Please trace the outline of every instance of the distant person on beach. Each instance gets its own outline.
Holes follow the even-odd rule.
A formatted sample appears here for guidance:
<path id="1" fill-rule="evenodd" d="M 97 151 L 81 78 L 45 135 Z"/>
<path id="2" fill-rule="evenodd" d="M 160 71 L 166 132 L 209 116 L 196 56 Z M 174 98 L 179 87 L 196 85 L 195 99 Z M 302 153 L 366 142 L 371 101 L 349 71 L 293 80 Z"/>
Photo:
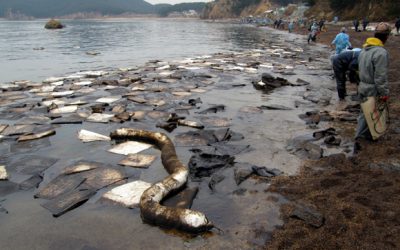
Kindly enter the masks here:
<path id="1" fill-rule="evenodd" d="M 309 29 L 310 33 L 309 31 L 308 39 L 308 43 L 309 45 L 310 41 L 316 42 L 316 40 L 319 28 L 318 27 L 317 23 L 315 22 L 313 22 Z"/>
<path id="2" fill-rule="evenodd" d="M 362 102 L 366 101 L 368 97 L 374 97 L 383 102 L 387 102 L 389 93 L 388 82 L 388 64 L 389 62 L 388 53 L 384 47 L 385 44 L 390 35 L 391 29 L 390 25 L 387 23 L 379 23 L 376 27 L 374 37 L 368 38 L 367 39 L 359 56 L 359 71 L 360 83 L 358 89 L 358 93 Z M 361 148 L 361 140 L 372 140 L 372 136 L 370 132 L 363 112 L 361 112 L 359 117 L 355 136 L 356 142 L 354 146 L 354 152 L 357 153 Z"/>
<path id="3" fill-rule="evenodd" d="M 354 20 L 353 21 L 353 25 L 355 29 L 356 32 L 360 31 L 359 30 L 358 26 L 359 28 L 359 21 L 360 20 L 356 19 Z"/>
<path id="4" fill-rule="evenodd" d="M 363 30 L 364 31 L 366 31 L 366 27 L 368 26 L 369 22 L 368 18 L 366 17 L 365 16 L 362 22 Z"/>
<path id="5" fill-rule="evenodd" d="M 332 42 L 331 45 L 331 47 L 335 46 L 335 54 L 337 55 L 339 54 L 347 48 L 352 46 L 351 45 L 349 38 L 350 39 L 348 34 L 346 34 L 346 28 L 344 27 L 342 27 L 340 33 L 336 35 L 336 36 Z"/>
<path id="6" fill-rule="evenodd" d="M 294 21 L 292 20 L 291 19 L 288 25 L 288 32 L 291 33 L 292 33 L 292 32 L 294 28 Z"/>
<path id="7" fill-rule="evenodd" d="M 337 23 L 339 19 L 338 16 L 335 16 L 333 20 L 334 24 L 336 24 Z"/>
<path id="8" fill-rule="evenodd" d="M 325 20 L 323 19 L 321 19 L 319 23 L 319 30 L 322 32 L 324 28 L 325 24 Z"/>
<path id="9" fill-rule="evenodd" d="M 344 101 L 346 94 L 346 73 L 349 72 L 349 81 L 353 83 L 357 83 L 357 85 L 359 81 L 358 74 L 358 59 L 361 49 L 355 49 L 343 52 L 333 58 L 333 68 L 336 81 L 339 100 Z"/>
<path id="10" fill-rule="evenodd" d="M 400 17 L 397 17 L 397 19 L 395 23 L 395 27 L 396 27 L 397 34 L 399 34 L 400 24 Z"/>

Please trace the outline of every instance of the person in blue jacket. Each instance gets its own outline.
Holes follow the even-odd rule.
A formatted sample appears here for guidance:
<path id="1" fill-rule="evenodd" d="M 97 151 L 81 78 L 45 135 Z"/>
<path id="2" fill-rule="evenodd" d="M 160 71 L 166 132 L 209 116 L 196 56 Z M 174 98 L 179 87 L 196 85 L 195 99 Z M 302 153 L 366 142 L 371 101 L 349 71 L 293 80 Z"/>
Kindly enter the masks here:
<path id="1" fill-rule="evenodd" d="M 350 39 L 348 34 L 346 34 L 346 28 L 344 27 L 342 27 L 340 33 L 336 35 L 335 39 L 332 41 L 331 46 L 331 47 L 335 46 L 335 49 L 336 55 L 340 54 L 340 53 L 346 49 L 346 48 L 351 47 Z"/>
<path id="2" fill-rule="evenodd" d="M 354 49 L 347 51 L 343 52 L 333 58 L 333 68 L 337 86 L 337 90 L 338 94 L 340 100 L 344 100 L 346 95 L 346 74 L 349 70 L 349 78 L 350 82 L 357 83 L 359 82 L 358 73 L 358 57 L 362 49 Z"/>

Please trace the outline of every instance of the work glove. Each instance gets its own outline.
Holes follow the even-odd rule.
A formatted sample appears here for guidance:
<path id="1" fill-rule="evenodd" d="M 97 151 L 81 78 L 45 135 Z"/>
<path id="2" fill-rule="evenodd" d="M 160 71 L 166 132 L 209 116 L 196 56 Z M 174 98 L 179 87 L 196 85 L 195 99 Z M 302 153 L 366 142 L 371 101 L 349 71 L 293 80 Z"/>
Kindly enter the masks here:
<path id="1" fill-rule="evenodd" d="M 389 98 L 389 96 L 380 96 L 379 99 L 380 100 L 384 102 L 387 102 Z"/>

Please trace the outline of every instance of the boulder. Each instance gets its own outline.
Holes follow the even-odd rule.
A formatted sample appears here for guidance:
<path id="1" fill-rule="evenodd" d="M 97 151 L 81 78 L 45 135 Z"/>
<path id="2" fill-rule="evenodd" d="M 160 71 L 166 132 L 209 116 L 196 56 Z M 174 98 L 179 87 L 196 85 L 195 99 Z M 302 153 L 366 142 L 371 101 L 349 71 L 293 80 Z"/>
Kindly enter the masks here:
<path id="1" fill-rule="evenodd" d="M 53 19 L 49 20 L 45 25 L 45 28 L 48 29 L 61 29 L 65 27 L 65 25 L 61 24 L 61 22 L 57 20 Z"/>

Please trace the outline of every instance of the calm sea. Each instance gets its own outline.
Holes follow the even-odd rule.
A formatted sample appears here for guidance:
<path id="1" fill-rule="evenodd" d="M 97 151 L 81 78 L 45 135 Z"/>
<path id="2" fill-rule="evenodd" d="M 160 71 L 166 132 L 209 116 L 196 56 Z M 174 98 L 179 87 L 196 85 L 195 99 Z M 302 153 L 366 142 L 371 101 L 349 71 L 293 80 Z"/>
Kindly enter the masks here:
<path id="1" fill-rule="evenodd" d="M 256 48 L 259 41 L 265 37 L 265 31 L 252 27 L 234 24 L 205 22 L 192 19 L 120 19 L 116 20 L 61 20 L 67 27 L 61 30 L 44 30 L 44 25 L 47 20 L 24 21 L 0 21 L 0 83 L 17 80 L 27 80 L 40 81 L 48 77 L 61 75 L 82 70 L 90 70 L 139 66 L 152 59 L 169 60 L 204 55 L 219 52 L 235 51 L 246 49 Z M 97 55 L 90 55 L 86 52 L 100 53 Z"/>

